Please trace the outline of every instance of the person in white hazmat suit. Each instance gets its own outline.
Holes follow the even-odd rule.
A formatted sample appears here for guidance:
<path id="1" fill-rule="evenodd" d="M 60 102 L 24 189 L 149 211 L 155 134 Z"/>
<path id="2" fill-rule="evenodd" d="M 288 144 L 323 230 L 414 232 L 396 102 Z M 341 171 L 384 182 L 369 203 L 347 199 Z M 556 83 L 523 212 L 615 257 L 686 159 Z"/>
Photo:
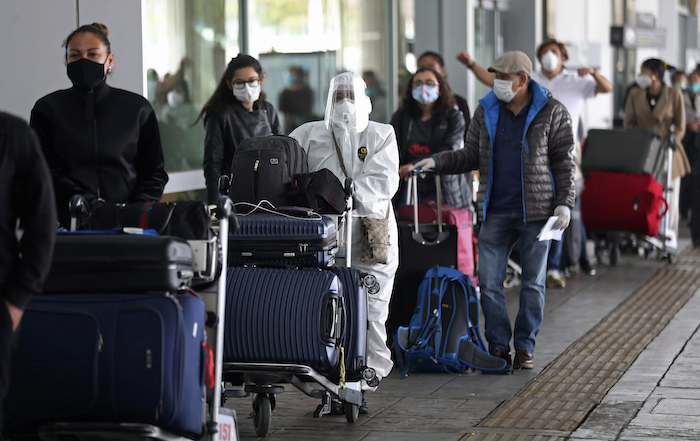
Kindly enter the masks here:
<path id="1" fill-rule="evenodd" d="M 390 351 L 386 344 L 387 337 L 385 325 L 398 262 L 398 230 L 390 201 L 397 191 L 399 183 L 399 154 L 394 130 L 391 125 L 370 121 L 371 103 L 365 92 L 366 86 L 361 77 L 355 73 L 347 72 L 336 76 L 331 80 L 324 121 L 308 122 L 295 129 L 290 135 L 297 140 L 307 154 L 309 171 L 311 172 L 326 168 L 333 172 L 341 182 L 345 182 L 346 175 L 353 179 L 354 189 L 352 231 L 352 266 L 375 276 L 381 287 L 377 294 L 368 294 L 369 328 L 367 343 L 367 365 L 375 370 L 379 379 L 387 376 L 393 367 Z M 387 264 L 361 262 L 360 258 L 362 241 L 360 229 L 361 222 L 360 217 L 382 218 L 388 217 L 390 241 Z M 363 390 L 375 390 L 363 381 Z M 338 152 L 342 153 L 342 162 L 339 158 Z"/>

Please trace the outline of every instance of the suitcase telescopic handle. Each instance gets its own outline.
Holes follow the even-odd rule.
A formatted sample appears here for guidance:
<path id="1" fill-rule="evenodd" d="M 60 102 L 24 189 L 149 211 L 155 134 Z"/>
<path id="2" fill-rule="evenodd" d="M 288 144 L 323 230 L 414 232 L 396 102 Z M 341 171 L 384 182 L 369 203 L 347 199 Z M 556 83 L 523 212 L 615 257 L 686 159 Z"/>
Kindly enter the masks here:
<path id="1" fill-rule="evenodd" d="M 412 233 L 413 240 L 425 246 L 432 246 L 437 245 L 445 241 L 449 236 L 449 231 L 443 231 L 442 212 L 442 200 L 441 183 L 439 174 L 434 173 L 436 190 L 437 208 L 437 214 L 438 236 L 431 240 L 427 239 L 420 231 L 419 225 L 418 206 L 418 198 L 417 181 L 418 175 L 425 173 L 419 168 L 410 171 L 409 175 L 411 182 L 411 188 L 414 217 L 414 229 Z"/>

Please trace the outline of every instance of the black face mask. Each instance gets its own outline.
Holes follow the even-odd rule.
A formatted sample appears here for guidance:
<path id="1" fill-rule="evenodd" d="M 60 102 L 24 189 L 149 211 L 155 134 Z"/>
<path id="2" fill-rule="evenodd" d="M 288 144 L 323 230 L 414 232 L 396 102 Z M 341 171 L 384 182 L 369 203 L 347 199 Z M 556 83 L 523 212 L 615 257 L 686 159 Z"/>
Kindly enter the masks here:
<path id="1" fill-rule="evenodd" d="M 72 82 L 75 88 L 84 91 L 89 91 L 101 83 L 105 79 L 104 64 L 97 63 L 87 59 L 82 58 L 67 65 L 67 75 Z"/>

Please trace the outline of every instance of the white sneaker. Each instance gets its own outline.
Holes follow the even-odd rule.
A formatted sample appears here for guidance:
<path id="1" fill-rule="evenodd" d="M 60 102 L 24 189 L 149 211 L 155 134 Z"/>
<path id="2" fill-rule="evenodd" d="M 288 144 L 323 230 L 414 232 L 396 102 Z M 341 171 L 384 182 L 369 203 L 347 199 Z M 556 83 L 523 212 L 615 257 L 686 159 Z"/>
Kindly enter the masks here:
<path id="1" fill-rule="evenodd" d="M 547 287 L 552 288 L 563 288 L 566 286 L 566 282 L 560 271 L 556 270 L 547 270 Z"/>

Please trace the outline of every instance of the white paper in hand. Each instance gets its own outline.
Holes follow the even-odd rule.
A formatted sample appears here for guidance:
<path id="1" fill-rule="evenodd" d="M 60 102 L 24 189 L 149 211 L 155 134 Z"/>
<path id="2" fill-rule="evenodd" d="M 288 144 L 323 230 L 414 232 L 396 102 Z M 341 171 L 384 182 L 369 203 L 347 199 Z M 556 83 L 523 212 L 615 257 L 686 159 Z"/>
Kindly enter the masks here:
<path id="1" fill-rule="evenodd" d="M 537 237 L 539 241 L 550 240 L 554 240 L 561 241 L 564 230 L 551 229 L 556 221 L 557 221 L 558 217 L 556 216 L 551 216 L 546 223 L 540 232 Z"/>

